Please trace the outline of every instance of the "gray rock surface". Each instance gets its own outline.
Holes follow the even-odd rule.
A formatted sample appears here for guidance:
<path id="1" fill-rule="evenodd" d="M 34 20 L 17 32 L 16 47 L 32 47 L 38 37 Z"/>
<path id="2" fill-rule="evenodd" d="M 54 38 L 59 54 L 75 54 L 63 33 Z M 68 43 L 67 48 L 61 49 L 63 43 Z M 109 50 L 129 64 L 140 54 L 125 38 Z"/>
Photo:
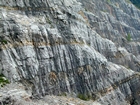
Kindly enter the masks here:
<path id="1" fill-rule="evenodd" d="M 36 99 L 33 99 L 32 94 L 31 96 L 31 91 L 25 91 L 26 89 L 24 88 L 27 88 L 20 83 L 12 83 L 14 84 L 9 84 L 4 87 L 0 90 L 0 105 L 101 105 L 100 103 L 96 101 L 94 102 L 91 100 L 87 101 L 81 100 L 80 99 L 75 97 L 71 97 L 71 95 L 70 94 L 66 96 L 61 96 L 47 95 L 41 99 L 40 100 Z"/>
<path id="2" fill-rule="evenodd" d="M 16 81 L 21 83 L 32 93 L 32 97 L 37 98 L 41 98 L 47 95 L 60 95 L 66 92 L 70 94 L 72 93 L 76 94 L 89 95 L 98 103 L 105 105 L 111 104 L 112 105 L 128 105 L 136 102 L 140 105 L 140 73 L 139 75 L 140 67 L 140 19 L 139 21 L 140 11 L 130 3 L 124 0 L 87 0 L 89 1 L 81 0 L 10 0 L 1 0 L 0 3 L 0 73 L 4 74 L 13 84 Z M 131 38 L 128 39 L 129 34 Z"/>

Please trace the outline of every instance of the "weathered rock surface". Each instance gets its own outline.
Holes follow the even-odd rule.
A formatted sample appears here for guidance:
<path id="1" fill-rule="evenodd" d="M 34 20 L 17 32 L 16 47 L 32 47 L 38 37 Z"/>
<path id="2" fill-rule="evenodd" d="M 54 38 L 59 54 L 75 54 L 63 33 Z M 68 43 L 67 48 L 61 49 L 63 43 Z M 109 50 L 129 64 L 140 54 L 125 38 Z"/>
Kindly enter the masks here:
<path id="1" fill-rule="evenodd" d="M 70 94 L 66 96 L 61 96 L 47 95 L 41 99 L 40 100 L 36 99 L 33 99 L 33 98 L 30 91 L 24 91 L 27 89 L 25 89 L 26 87 L 19 83 L 15 83 L 13 84 L 9 84 L 4 87 L 0 90 L 0 105 L 101 105 L 101 104 L 95 101 L 94 103 L 92 100 L 87 101 L 81 100 L 80 99 L 75 97 L 71 97 L 71 95 Z"/>
<path id="2" fill-rule="evenodd" d="M 0 73 L 4 74 L 12 83 L 16 81 L 24 84 L 27 89 L 25 90 L 30 90 L 34 98 L 40 98 L 50 94 L 60 95 L 66 92 L 70 94 L 70 93 L 86 95 L 90 96 L 99 103 L 104 105 L 113 104 L 127 105 L 136 102 L 140 105 L 140 73 L 139 75 L 140 67 L 140 19 L 139 21 L 140 11 L 130 3 L 123 0 L 87 0 L 89 1 L 81 0 L 9 0 L 1 0 L 0 3 Z"/>

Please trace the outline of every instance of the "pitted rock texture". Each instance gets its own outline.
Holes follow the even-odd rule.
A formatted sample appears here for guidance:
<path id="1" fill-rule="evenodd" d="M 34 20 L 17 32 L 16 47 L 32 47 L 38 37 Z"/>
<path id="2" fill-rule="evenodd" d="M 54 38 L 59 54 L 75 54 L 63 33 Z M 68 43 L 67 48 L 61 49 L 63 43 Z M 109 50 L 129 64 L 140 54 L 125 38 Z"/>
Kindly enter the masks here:
<path id="1" fill-rule="evenodd" d="M 49 94 L 60 95 L 65 92 L 69 93 L 88 95 L 92 97 L 92 99 L 104 105 L 115 104 L 127 105 L 136 102 L 140 104 L 140 76 L 139 72 L 140 70 L 140 35 L 139 23 L 140 11 L 130 3 L 123 0 L 87 0 L 89 1 L 81 0 L 16 0 L 18 1 L 10 0 L 0 0 L 0 5 L 0 73 L 4 74 L 11 82 L 15 82 L 15 81 L 23 83 L 32 93 L 33 97 L 38 98 Z M 131 35 L 131 40 L 127 39 L 128 35 Z"/>

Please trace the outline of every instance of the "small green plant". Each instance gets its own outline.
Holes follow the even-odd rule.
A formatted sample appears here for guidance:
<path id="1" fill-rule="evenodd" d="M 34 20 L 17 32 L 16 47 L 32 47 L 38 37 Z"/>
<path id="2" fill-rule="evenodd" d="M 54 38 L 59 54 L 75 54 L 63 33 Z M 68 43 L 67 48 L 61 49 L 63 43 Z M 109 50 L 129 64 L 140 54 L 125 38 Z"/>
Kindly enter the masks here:
<path id="1" fill-rule="evenodd" d="M 1 74 L 0 77 L 0 86 L 3 87 L 5 85 L 11 83 L 8 81 L 9 80 L 5 78 L 4 75 Z"/>
<path id="2" fill-rule="evenodd" d="M 131 41 L 131 34 L 129 32 L 126 37 L 127 41 Z"/>
<path id="3" fill-rule="evenodd" d="M 77 96 L 79 98 L 82 100 L 83 100 L 87 101 L 91 99 L 92 98 L 88 95 L 82 94 L 79 93 Z"/>
<path id="4" fill-rule="evenodd" d="M 131 104 L 132 105 L 139 105 L 137 100 L 133 100 Z"/>
<path id="5" fill-rule="evenodd" d="M 4 39 L 0 41 L 2 44 L 7 44 L 8 43 L 6 39 L 5 41 Z"/>
<path id="6" fill-rule="evenodd" d="M 88 11 L 87 7 L 86 9 L 85 7 L 85 11 Z"/>
<path id="7" fill-rule="evenodd" d="M 131 1 L 129 0 L 124 0 L 128 3 L 131 3 Z"/>
<path id="8" fill-rule="evenodd" d="M 107 12 L 107 10 L 103 10 L 103 12 Z"/>
<path id="9" fill-rule="evenodd" d="M 68 95 L 64 92 L 60 94 L 58 95 L 60 96 L 66 96 Z"/>
<path id="10" fill-rule="evenodd" d="M 49 17 L 47 17 L 46 20 L 47 23 L 52 24 L 51 19 L 50 21 Z"/>
<path id="11" fill-rule="evenodd" d="M 110 4 L 112 2 L 109 0 L 106 1 Z"/>
<path id="12" fill-rule="evenodd" d="M 2 40 L 3 45 L 4 44 L 7 44 L 7 40 Z"/>

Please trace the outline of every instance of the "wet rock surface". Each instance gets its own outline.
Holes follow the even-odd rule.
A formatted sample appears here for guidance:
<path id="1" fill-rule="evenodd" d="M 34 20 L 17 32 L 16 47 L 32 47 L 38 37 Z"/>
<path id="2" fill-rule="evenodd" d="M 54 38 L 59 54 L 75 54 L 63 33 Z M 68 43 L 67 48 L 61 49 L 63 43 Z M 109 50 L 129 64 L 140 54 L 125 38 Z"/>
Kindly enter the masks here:
<path id="1" fill-rule="evenodd" d="M 0 72 L 6 76 L 11 83 L 20 82 L 26 87 L 25 90 L 30 90 L 31 96 L 37 99 L 44 97 L 47 95 L 60 95 L 64 93 L 73 93 L 77 95 L 80 94 L 89 96 L 94 100 L 103 105 L 116 104 L 126 105 L 131 104 L 135 101 L 140 104 L 140 79 L 139 75 L 140 67 L 140 35 L 139 37 L 140 30 L 139 26 L 140 22 L 139 18 L 140 16 L 140 11 L 130 3 L 129 3 L 124 0 L 87 0 L 89 1 L 81 0 L 17 0 L 16 2 L 13 0 L 1 0 L 0 5 Z"/>

